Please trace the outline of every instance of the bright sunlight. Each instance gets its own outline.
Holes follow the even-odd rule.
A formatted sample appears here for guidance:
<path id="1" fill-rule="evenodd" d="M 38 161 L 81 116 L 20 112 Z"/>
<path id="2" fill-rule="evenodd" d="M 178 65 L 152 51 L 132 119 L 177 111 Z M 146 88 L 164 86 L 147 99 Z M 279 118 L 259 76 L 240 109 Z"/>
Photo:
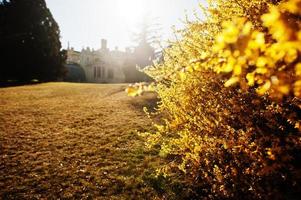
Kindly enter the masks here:
<path id="1" fill-rule="evenodd" d="M 148 14 L 146 10 L 147 8 L 147 1 L 145 0 L 130 0 L 126 1 L 122 0 L 117 0 L 117 12 L 124 20 L 127 24 L 132 25 L 136 25 L 139 21 L 143 17 Z"/>

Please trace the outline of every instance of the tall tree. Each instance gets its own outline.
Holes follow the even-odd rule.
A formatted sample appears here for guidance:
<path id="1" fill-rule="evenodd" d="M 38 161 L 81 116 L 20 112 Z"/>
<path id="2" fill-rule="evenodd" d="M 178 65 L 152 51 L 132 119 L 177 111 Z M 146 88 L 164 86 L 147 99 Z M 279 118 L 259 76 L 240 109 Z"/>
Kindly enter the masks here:
<path id="1" fill-rule="evenodd" d="M 138 31 L 133 34 L 133 41 L 136 45 L 133 52 L 133 57 L 128 58 L 124 64 L 124 73 L 126 77 L 126 82 L 147 82 L 153 80 L 149 76 L 137 69 L 137 65 L 141 70 L 147 66 L 152 65 L 155 58 L 155 46 L 159 44 L 160 38 L 159 34 L 160 30 L 159 24 L 153 23 L 157 20 L 148 15 L 145 15 L 141 22 L 138 26 Z"/>
<path id="2" fill-rule="evenodd" d="M 0 75 L 0 80 L 3 81 L 9 80 L 28 81 L 32 79 L 37 79 L 41 81 L 48 81 L 55 80 L 64 74 L 64 65 L 66 58 L 65 53 L 61 49 L 61 44 L 59 39 L 60 33 L 58 25 L 54 19 L 44 0 L 4 0 L 0 2 L 0 58 L 1 62 Z"/>

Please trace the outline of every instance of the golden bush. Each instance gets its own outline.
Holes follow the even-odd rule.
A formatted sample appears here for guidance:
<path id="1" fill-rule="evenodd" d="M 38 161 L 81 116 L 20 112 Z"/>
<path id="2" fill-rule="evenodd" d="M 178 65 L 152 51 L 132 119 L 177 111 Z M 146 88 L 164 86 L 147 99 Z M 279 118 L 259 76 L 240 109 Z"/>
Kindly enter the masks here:
<path id="1" fill-rule="evenodd" d="M 160 155 L 166 157 L 167 164 L 158 170 L 158 174 L 162 174 L 167 177 L 177 177 L 188 189 L 182 194 L 187 198 L 212 199 L 283 199 L 294 198 L 301 194 L 301 136 L 300 132 L 301 102 L 301 0 L 278 1 L 268 0 L 211 0 L 207 9 L 202 7 L 207 20 L 198 19 L 193 22 L 187 21 L 185 29 L 178 31 L 181 37 L 178 41 L 172 42 L 169 48 L 164 50 L 164 61 L 148 68 L 146 72 L 155 80 L 155 89 L 161 101 L 157 112 L 164 116 L 161 124 L 156 124 L 157 133 L 147 133 L 149 148 L 159 144 L 161 149 Z M 131 95 L 141 94 L 144 86 L 130 88 Z"/>

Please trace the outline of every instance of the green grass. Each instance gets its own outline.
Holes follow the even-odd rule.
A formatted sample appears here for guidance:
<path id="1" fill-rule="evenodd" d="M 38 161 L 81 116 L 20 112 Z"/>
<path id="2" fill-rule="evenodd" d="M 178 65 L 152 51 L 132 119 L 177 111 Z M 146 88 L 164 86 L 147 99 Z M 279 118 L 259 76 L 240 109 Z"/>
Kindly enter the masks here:
<path id="1" fill-rule="evenodd" d="M 151 107 L 155 102 L 155 95 L 151 94 L 136 98 L 127 97 L 124 91 L 126 85 L 73 84 L 69 83 L 48 83 L 36 85 L 5 88 L 0 89 L 0 199 L 67 199 L 158 199 L 156 192 L 144 180 L 146 174 L 150 174 L 161 163 L 156 153 L 144 150 L 144 139 L 137 135 L 136 130 L 151 130 L 151 122 L 142 111 L 143 106 Z"/>

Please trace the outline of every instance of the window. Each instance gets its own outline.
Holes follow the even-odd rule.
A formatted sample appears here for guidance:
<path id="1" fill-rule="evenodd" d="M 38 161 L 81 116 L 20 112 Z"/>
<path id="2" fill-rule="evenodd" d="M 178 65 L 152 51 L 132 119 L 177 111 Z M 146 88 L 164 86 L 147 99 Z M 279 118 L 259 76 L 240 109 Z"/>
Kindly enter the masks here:
<path id="1" fill-rule="evenodd" d="M 101 76 L 104 77 L 105 77 L 105 68 L 103 67 L 101 67 Z"/>
<path id="2" fill-rule="evenodd" d="M 97 67 L 97 78 L 101 78 L 101 67 Z"/>
<path id="3" fill-rule="evenodd" d="M 103 67 L 94 67 L 94 79 L 97 79 L 105 77 L 105 68 Z"/>
<path id="4" fill-rule="evenodd" d="M 97 67 L 94 67 L 94 79 L 96 79 L 97 75 Z"/>
<path id="5" fill-rule="evenodd" d="M 114 77 L 114 71 L 111 69 L 109 69 L 108 72 L 108 77 L 109 79 L 113 79 Z"/>

